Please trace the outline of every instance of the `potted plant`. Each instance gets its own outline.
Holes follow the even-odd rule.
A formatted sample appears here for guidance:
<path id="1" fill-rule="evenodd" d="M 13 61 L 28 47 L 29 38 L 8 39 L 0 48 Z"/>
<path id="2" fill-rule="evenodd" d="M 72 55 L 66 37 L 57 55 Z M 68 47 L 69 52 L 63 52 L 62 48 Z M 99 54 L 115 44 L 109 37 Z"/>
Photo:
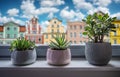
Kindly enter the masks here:
<path id="1" fill-rule="evenodd" d="M 54 41 L 51 41 L 49 45 L 50 48 L 48 48 L 47 53 L 47 60 L 48 64 L 53 65 L 66 65 L 70 63 L 71 59 L 71 52 L 69 48 L 68 48 L 70 44 L 65 38 L 65 35 L 56 35 L 58 36 L 52 38 L 54 38 Z"/>
<path id="2" fill-rule="evenodd" d="M 107 36 L 108 36 L 110 31 L 114 31 L 115 25 L 112 24 L 112 23 L 116 18 L 117 17 L 110 18 L 108 14 L 94 13 L 93 15 L 89 15 L 84 19 L 83 20 L 86 24 L 85 28 L 85 32 L 82 33 L 85 35 L 87 35 L 90 40 L 90 42 L 86 43 L 85 50 L 85 54 L 86 58 L 90 64 L 97 65 L 107 65 L 111 58 L 112 52 L 112 50 L 111 43 L 107 42 L 104 41 L 104 37 Z"/>
<path id="3" fill-rule="evenodd" d="M 29 40 L 27 40 L 24 38 L 19 38 L 15 40 L 11 43 L 10 49 L 11 53 L 11 60 L 13 64 L 18 65 L 26 65 L 34 63 L 36 60 L 36 56 L 35 43 Z"/>

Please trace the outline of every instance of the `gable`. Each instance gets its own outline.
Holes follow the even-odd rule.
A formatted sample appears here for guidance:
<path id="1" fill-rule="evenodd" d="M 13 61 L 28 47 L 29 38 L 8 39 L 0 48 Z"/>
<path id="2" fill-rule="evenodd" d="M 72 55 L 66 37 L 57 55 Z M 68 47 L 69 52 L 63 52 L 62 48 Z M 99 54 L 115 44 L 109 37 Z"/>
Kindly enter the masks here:
<path id="1" fill-rule="evenodd" d="M 2 25 L 7 26 L 18 26 L 20 25 L 12 21 L 11 21 L 9 22 L 8 22 Z"/>

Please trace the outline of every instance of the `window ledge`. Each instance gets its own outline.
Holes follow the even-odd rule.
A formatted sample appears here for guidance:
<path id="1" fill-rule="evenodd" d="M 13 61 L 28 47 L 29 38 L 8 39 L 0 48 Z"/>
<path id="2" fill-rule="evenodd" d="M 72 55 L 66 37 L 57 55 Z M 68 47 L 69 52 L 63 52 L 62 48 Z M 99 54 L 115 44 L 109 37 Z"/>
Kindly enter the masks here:
<path id="1" fill-rule="evenodd" d="M 98 75 L 101 75 L 101 77 L 120 77 L 120 59 L 112 59 L 107 66 L 94 66 L 88 63 L 87 60 L 83 59 L 76 59 L 72 60 L 70 64 L 65 66 L 54 66 L 48 65 L 46 61 L 42 59 L 43 60 L 38 60 L 33 64 L 25 66 L 16 66 L 12 65 L 11 61 L 9 60 L 1 60 L 0 63 L 0 75 L 3 77 L 9 77 L 7 76 L 12 77 L 59 77 L 57 76 L 64 77 L 98 77 Z"/>

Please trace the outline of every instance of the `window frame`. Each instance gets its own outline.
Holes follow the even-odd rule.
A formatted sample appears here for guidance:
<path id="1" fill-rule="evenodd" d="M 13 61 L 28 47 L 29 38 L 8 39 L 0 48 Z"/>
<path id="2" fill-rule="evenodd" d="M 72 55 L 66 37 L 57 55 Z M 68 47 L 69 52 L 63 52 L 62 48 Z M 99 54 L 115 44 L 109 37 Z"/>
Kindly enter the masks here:
<path id="1" fill-rule="evenodd" d="M 14 27 L 14 31 L 18 30 L 16 29 L 18 28 Z"/>
<path id="2" fill-rule="evenodd" d="M 82 57 L 85 58 L 85 51 L 84 53 L 85 49 L 85 45 L 83 44 L 73 44 L 70 46 L 72 57 L 73 58 L 78 58 Z M 42 44 L 36 44 L 37 58 L 42 58 L 40 57 L 45 58 L 46 58 L 46 54 L 48 47 L 49 49 L 48 45 L 43 44 L 45 45 Z M 5 58 L 10 58 L 11 51 L 10 53 L 9 49 L 10 45 L 6 44 L 7 45 L 0 45 L 0 57 Z M 116 57 L 120 58 L 120 45 L 112 45 L 112 57 Z"/>
<path id="3" fill-rule="evenodd" d="M 73 33 L 71 31 L 70 33 L 70 37 L 72 38 L 73 37 Z"/>
<path id="4" fill-rule="evenodd" d="M 10 27 L 5 28 L 7 29 L 8 32 L 10 29 Z"/>
<path id="5" fill-rule="evenodd" d="M 76 32 L 74 32 L 74 38 L 78 37 L 76 36 Z"/>
<path id="6" fill-rule="evenodd" d="M 10 33 L 9 35 L 8 33 L 6 38 L 10 38 Z"/>
<path id="7" fill-rule="evenodd" d="M 14 34 L 14 38 L 17 38 L 17 34 Z"/>

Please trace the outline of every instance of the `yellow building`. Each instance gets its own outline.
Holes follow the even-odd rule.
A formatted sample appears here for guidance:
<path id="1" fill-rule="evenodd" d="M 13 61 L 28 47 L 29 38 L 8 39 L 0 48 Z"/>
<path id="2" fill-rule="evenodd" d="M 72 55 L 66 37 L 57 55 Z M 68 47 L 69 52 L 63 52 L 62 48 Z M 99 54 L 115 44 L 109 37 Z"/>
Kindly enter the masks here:
<path id="1" fill-rule="evenodd" d="M 115 24 L 116 28 L 116 30 L 115 28 L 116 32 L 110 32 L 110 40 L 111 44 L 120 44 L 120 20 L 117 20 L 113 22 Z"/>
<path id="2" fill-rule="evenodd" d="M 46 29 L 46 32 L 43 33 L 44 37 L 44 44 L 49 44 L 51 39 L 53 41 L 54 41 L 53 39 L 53 35 L 54 36 L 57 34 L 61 35 L 59 34 L 65 34 L 65 30 L 63 24 L 62 26 L 62 21 L 57 19 L 58 18 L 54 18 L 50 20 L 49 19 L 49 23 Z"/>

